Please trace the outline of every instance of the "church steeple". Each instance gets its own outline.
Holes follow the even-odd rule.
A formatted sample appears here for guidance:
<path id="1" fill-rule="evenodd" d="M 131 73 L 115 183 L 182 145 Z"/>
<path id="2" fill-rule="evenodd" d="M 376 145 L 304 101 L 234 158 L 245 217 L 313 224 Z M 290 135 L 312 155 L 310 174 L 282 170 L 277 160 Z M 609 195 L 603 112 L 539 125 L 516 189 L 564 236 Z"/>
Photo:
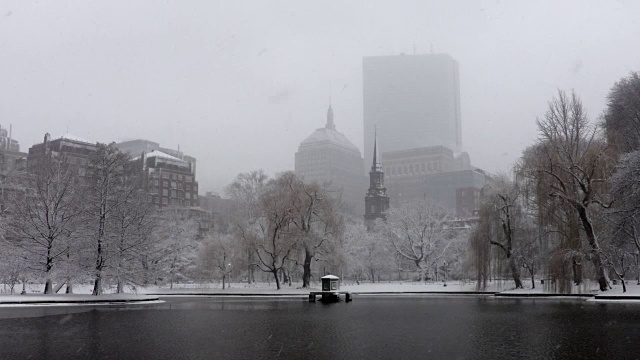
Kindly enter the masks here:
<path id="1" fill-rule="evenodd" d="M 330 104 L 327 113 L 327 122 L 325 126 L 325 128 L 333 130 L 337 130 L 336 129 L 334 122 L 334 116 L 333 111 L 331 106 Z"/>
<path id="2" fill-rule="evenodd" d="M 372 173 L 374 171 L 382 171 L 379 154 L 378 155 L 377 142 L 377 126 L 374 131 L 374 148 L 373 161 L 371 169 Z"/>
<path id="3" fill-rule="evenodd" d="M 374 147 L 373 162 L 369 173 L 370 179 L 370 185 L 367 193 L 365 197 L 365 219 L 368 223 L 367 227 L 371 228 L 372 224 L 372 221 L 379 218 L 386 219 L 386 212 L 389 207 L 389 198 L 387 195 L 386 188 L 384 185 L 384 173 L 381 164 L 377 144 L 377 128 L 376 130 L 374 140 Z"/>

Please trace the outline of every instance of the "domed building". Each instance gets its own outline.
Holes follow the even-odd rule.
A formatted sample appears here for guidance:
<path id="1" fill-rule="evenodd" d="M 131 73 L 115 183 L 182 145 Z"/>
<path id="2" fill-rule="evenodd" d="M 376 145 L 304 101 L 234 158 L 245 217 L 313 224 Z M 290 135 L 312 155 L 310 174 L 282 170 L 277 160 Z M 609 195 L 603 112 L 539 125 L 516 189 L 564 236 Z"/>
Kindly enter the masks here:
<path id="1" fill-rule="evenodd" d="M 317 182 L 321 184 L 328 183 L 349 210 L 356 214 L 360 214 L 362 198 L 366 191 L 366 180 L 363 174 L 364 164 L 360 151 L 345 135 L 337 131 L 334 122 L 333 111 L 330 105 L 327 114 L 327 119 L 325 127 L 316 130 L 301 143 L 295 155 L 295 173 L 307 182 Z"/>

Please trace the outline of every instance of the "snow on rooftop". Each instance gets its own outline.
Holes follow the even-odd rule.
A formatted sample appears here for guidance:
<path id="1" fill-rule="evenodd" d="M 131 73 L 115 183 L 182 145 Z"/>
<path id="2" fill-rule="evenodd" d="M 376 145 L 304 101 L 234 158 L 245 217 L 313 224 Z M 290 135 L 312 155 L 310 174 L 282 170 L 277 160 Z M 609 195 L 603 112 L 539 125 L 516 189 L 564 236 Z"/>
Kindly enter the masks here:
<path id="1" fill-rule="evenodd" d="M 335 130 L 324 127 L 316 130 L 301 143 L 300 147 L 319 144 L 331 144 L 350 150 L 359 154 L 360 150 L 343 134 Z"/>
<path id="2" fill-rule="evenodd" d="M 183 162 L 183 160 L 160 151 L 156 150 L 155 150 L 145 155 L 147 158 L 154 157 L 167 159 L 175 161 Z"/>
<path id="3" fill-rule="evenodd" d="M 340 279 L 336 276 L 332 275 L 328 275 L 321 277 L 321 279 Z"/>
<path id="4" fill-rule="evenodd" d="M 68 133 L 65 134 L 53 140 L 64 139 L 72 141 L 85 143 L 90 144 L 95 144 L 95 143 L 73 135 Z"/>

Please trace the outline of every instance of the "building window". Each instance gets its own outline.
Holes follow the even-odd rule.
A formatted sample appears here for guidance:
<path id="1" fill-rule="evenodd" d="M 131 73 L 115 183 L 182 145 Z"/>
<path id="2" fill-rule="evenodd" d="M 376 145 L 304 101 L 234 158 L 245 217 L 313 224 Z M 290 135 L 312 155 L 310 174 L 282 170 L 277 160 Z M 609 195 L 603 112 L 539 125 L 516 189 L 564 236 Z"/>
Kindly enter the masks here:
<path id="1" fill-rule="evenodd" d="M 172 181 L 171 183 L 171 187 L 172 189 L 176 189 L 177 188 L 177 184 L 176 181 Z"/>
<path id="2" fill-rule="evenodd" d="M 162 200 L 162 204 L 166 205 L 168 204 L 168 200 L 167 198 L 163 198 Z"/>
<path id="3" fill-rule="evenodd" d="M 168 189 L 163 189 L 162 194 L 164 196 L 168 196 Z"/>
<path id="4" fill-rule="evenodd" d="M 187 199 L 191 199 L 191 195 L 188 191 L 185 195 Z"/>
<path id="5" fill-rule="evenodd" d="M 193 180 L 192 176 L 185 176 L 185 182 L 192 182 Z"/>
<path id="6" fill-rule="evenodd" d="M 171 192 L 171 196 L 172 198 L 176 198 L 177 196 L 176 194 L 176 190 L 172 190 Z"/>
<path id="7" fill-rule="evenodd" d="M 182 182 L 178 182 L 177 185 L 178 190 L 182 190 L 183 188 L 183 184 Z"/>
<path id="8" fill-rule="evenodd" d="M 168 180 L 164 180 L 163 182 L 163 186 L 165 187 L 169 187 L 169 183 Z"/>

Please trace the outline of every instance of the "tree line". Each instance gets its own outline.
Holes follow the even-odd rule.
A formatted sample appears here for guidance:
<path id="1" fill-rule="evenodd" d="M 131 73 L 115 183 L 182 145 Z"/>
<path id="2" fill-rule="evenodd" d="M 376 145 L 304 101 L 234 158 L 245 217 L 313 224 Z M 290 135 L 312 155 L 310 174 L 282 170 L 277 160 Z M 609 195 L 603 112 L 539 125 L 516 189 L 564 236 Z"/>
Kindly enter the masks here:
<path id="1" fill-rule="evenodd" d="M 512 176 L 500 175 L 483 189 L 478 223 L 470 237 L 471 260 L 474 266 L 479 287 L 485 287 L 493 268 L 499 274 L 509 274 L 516 288 L 522 288 L 521 269 L 530 277 L 535 288 L 535 276 L 548 280 L 557 292 L 571 292 L 573 287 L 585 284 L 585 279 L 595 279 L 601 292 L 610 289 L 612 281 L 620 281 L 626 292 L 626 279 L 635 273 L 640 284 L 638 225 L 640 203 L 638 193 L 640 177 L 640 76 L 634 72 L 616 83 L 609 92 L 606 110 L 597 121 L 590 120 L 581 99 L 575 92 L 559 91 L 548 104 L 546 115 L 537 120 L 538 140 L 526 148 L 514 168 Z"/>
<path id="2" fill-rule="evenodd" d="M 73 293 L 73 284 L 92 282 L 94 295 L 102 294 L 107 282 L 115 285 L 117 293 L 125 292 L 125 287 L 145 286 L 172 280 L 188 267 L 196 257 L 197 245 L 196 241 L 197 225 L 179 212 L 170 210 L 160 211 L 149 201 L 148 179 L 144 176 L 140 161 L 133 161 L 129 155 L 119 151 L 114 144 L 98 144 L 97 150 L 89 155 L 83 173 L 77 160 L 68 155 L 52 153 L 43 154 L 36 159 L 27 173 L 6 177 L 2 183 L 3 199 L 0 220 L 0 258 L 2 279 L 13 288 L 16 283 L 31 281 L 44 283 L 44 294 L 56 293 L 66 284 L 66 293 Z"/>

